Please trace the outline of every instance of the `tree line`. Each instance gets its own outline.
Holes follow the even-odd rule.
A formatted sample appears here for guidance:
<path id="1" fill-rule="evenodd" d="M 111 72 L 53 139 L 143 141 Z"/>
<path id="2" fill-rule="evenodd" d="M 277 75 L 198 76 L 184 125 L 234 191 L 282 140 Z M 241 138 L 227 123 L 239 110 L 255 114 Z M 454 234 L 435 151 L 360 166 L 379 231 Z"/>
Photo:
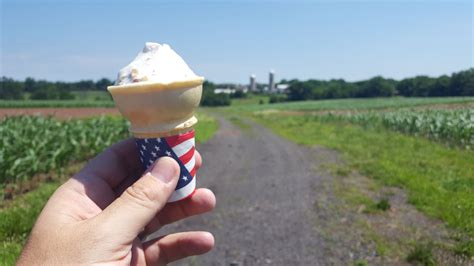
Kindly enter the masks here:
<path id="1" fill-rule="evenodd" d="M 18 81 L 11 78 L 2 77 L 0 81 L 0 99 L 15 100 L 25 99 L 27 94 L 29 99 L 74 99 L 74 95 L 70 92 L 75 91 L 89 91 L 94 90 L 101 91 L 105 91 L 108 86 L 114 83 L 105 77 L 96 81 L 90 80 L 83 80 L 76 82 L 53 82 L 42 80 L 36 80 L 32 78 L 27 78 L 23 81 Z"/>
<path id="2" fill-rule="evenodd" d="M 36 80 L 32 78 L 27 78 L 23 81 L 14 80 L 13 78 L 2 77 L 0 81 L 0 99 L 7 100 L 20 100 L 24 99 L 41 100 L 47 99 L 58 100 L 63 100 L 74 99 L 73 91 L 106 91 L 107 87 L 113 84 L 111 80 L 104 78 L 96 81 L 90 80 L 84 80 L 76 82 L 51 82 L 43 80 Z M 201 103 L 204 106 L 221 106 L 230 105 L 231 101 L 231 96 L 226 94 L 214 94 L 215 84 L 206 80 L 203 85 L 203 95 Z M 240 94 L 234 97 L 243 97 L 245 96 Z"/>
<path id="3" fill-rule="evenodd" d="M 310 79 L 306 81 L 292 80 L 288 81 L 284 80 L 280 83 L 286 83 L 290 84 L 288 91 L 286 100 L 295 101 L 300 100 L 309 100 L 341 98 L 389 97 L 394 96 L 417 97 L 463 96 L 474 96 L 474 68 L 454 73 L 450 76 L 445 75 L 438 77 L 418 76 L 404 79 L 399 81 L 392 79 L 388 79 L 378 76 L 367 80 L 356 82 L 347 82 L 342 79 L 335 79 L 327 81 Z M 281 97 L 274 97 L 276 101 L 285 99 Z"/>
<path id="4" fill-rule="evenodd" d="M 474 96 L 474 67 L 467 70 L 453 73 L 449 76 L 445 75 L 438 77 L 418 76 L 399 80 L 389 79 L 378 76 L 367 80 L 355 82 L 348 82 L 342 79 L 333 79 L 328 81 L 312 79 L 306 81 L 292 80 L 283 80 L 279 83 L 286 83 L 290 85 L 286 94 L 272 95 L 270 102 L 326 99 L 343 98 L 388 97 L 394 96 L 417 97 L 466 96 Z M 27 78 L 23 81 L 18 81 L 3 76 L 0 81 L 0 99 L 25 99 L 27 94 L 29 99 L 74 99 L 73 91 L 105 91 L 108 85 L 112 85 L 112 81 L 106 78 L 95 81 L 91 80 L 84 80 L 76 82 L 52 82 Z M 239 98 L 247 96 L 241 92 L 232 95 L 222 94 L 214 94 L 215 84 L 206 80 L 203 85 L 203 96 L 201 104 L 205 106 L 215 106 L 230 105 L 232 98 Z M 236 84 L 223 84 L 231 87 Z"/>

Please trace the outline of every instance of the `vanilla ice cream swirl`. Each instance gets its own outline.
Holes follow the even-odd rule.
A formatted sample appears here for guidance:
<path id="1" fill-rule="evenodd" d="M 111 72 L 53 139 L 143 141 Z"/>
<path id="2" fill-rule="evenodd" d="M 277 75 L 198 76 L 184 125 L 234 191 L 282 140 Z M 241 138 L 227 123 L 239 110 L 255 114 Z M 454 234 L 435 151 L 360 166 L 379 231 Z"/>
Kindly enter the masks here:
<path id="1" fill-rule="evenodd" d="M 140 82 L 144 82 L 168 84 L 175 82 L 202 79 L 193 72 L 182 58 L 168 45 L 151 42 L 147 42 L 142 50 L 131 63 L 126 66 L 119 71 L 115 85 L 122 85 Z"/>

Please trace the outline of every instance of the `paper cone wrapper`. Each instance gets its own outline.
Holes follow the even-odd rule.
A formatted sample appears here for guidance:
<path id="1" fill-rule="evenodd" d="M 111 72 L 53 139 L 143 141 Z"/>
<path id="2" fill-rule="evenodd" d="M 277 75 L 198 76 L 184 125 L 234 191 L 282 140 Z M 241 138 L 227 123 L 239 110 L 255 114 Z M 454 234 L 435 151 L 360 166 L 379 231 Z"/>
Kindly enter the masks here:
<path id="1" fill-rule="evenodd" d="M 165 156 L 174 158 L 178 163 L 180 167 L 180 174 L 178 183 L 175 190 L 167 202 L 173 202 L 185 199 L 191 196 L 194 192 L 196 188 L 195 144 L 194 129 L 187 132 L 172 136 L 157 138 L 136 138 L 136 143 L 139 150 L 141 162 L 144 170 L 149 168 L 158 158 Z"/>
<path id="2" fill-rule="evenodd" d="M 143 82 L 117 86 L 107 87 L 112 96 L 117 107 L 121 113 L 131 124 L 130 131 L 135 137 L 144 171 L 160 157 L 167 156 L 174 158 L 180 165 L 180 177 L 175 191 L 167 202 L 175 202 L 189 197 L 194 193 L 196 186 L 195 147 L 194 131 L 191 127 L 198 122 L 194 115 L 201 99 L 203 78 L 189 81 L 183 81 L 166 84 L 147 82 Z"/>

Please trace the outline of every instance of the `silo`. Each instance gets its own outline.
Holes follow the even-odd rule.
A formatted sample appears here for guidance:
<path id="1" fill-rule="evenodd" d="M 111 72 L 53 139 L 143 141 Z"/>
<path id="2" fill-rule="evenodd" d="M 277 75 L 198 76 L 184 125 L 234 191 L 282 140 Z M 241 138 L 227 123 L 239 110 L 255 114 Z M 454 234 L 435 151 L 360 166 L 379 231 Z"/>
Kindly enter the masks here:
<path id="1" fill-rule="evenodd" d="M 270 70 L 269 77 L 269 92 L 273 92 L 275 87 L 274 80 L 274 71 L 272 70 Z"/>
<path id="2" fill-rule="evenodd" d="M 250 83 L 249 90 L 253 92 L 257 91 L 256 90 L 256 77 L 253 73 L 250 77 Z"/>

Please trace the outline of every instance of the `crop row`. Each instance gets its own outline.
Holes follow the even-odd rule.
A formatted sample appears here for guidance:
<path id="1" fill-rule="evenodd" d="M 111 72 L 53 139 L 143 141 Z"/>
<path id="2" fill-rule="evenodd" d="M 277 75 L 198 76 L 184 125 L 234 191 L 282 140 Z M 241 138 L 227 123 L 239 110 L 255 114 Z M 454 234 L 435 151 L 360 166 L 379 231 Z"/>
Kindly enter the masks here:
<path id="1" fill-rule="evenodd" d="M 332 115 L 328 115 L 329 119 L 341 119 L 345 120 L 366 126 L 376 125 L 380 125 L 391 130 L 413 135 L 425 137 L 434 140 L 456 145 L 471 150 L 474 146 L 474 109 L 459 109 L 457 110 L 427 110 L 423 111 L 405 110 L 401 110 L 390 112 L 378 112 L 358 113 L 340 116 Z"/>
<path id="2" fill-rule="evenodd" d="M 7 117 L 0 121 L 0 133 L 2 137 L 0 143 L 0 184 L 29 179 L 36 173 L 48 172 L 52 170 L 59 170 L 69 162 L 83 160 L 93 156 L 115 142 L 128 136 L 127 124 L 124 119 L 113 117 L 102 117 L 80 120 L 59 121 L 53 118 L 25 116 Z"/>

